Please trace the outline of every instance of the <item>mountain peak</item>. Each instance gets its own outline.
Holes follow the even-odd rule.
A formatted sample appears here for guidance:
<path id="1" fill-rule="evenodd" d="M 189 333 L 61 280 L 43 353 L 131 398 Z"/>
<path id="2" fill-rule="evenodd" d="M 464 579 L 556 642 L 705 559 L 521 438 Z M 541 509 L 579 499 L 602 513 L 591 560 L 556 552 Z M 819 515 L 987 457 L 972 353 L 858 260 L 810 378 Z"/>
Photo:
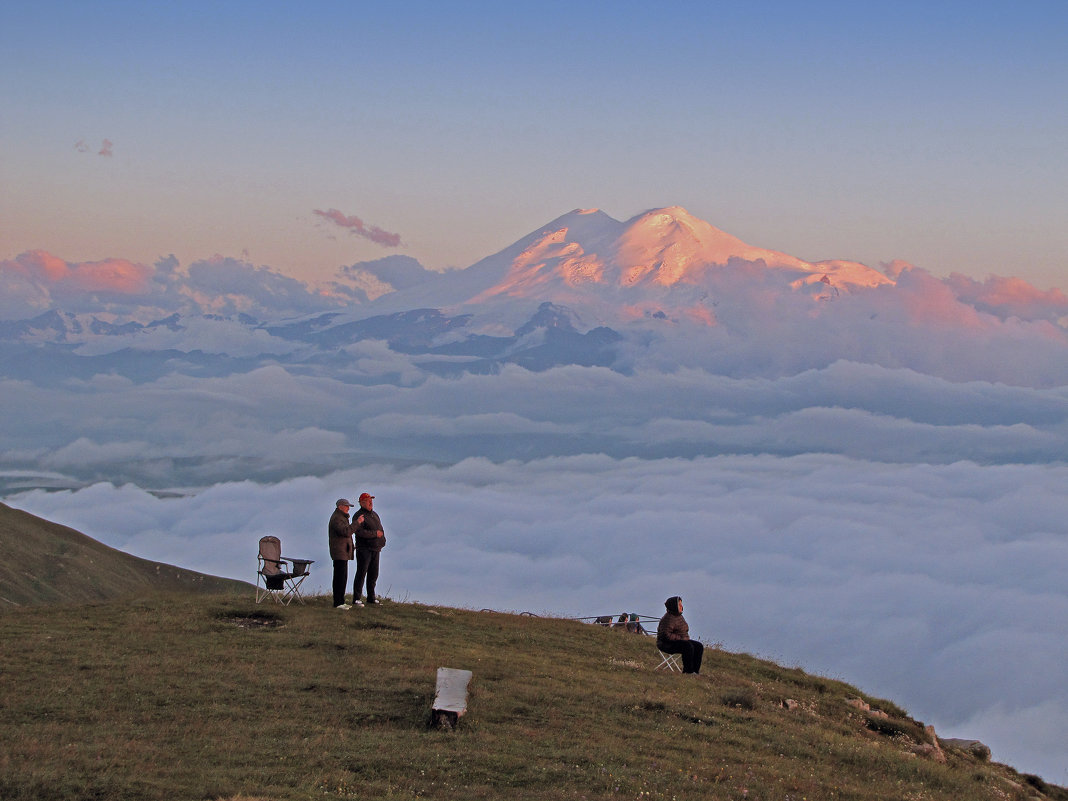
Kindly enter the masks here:
<path id="1" fill-rule="evenodd" d="M 577 208 L 553 220 L 530 236 L 534 236 L 548 231 L 562 228 L 586 230 L 601 228 L 614 228 L 620 226 L 619 222 L 600 209 L 596 208 L 583 209 Z"/>
<path id="2" fill-rule="evenodd" d="M 617 256 L 622 273 L 622 284 L 629 286 L 647 282 L 668 286 L 680 283 L 698 283 L 708 268 L 726 265 L 732 258 L 753 262 L 763 262 L 766 266 L 805 270 L 809 266 L 801 260 L 775 251 L 754 247 L 694 216 L 680 205 L 647 211 L 633 218 L 626 225 L 626 230 L 620 241 Z"/>
<path id="3" fill-rule="evenodd" d="M 646 210 L 622 224 L 598 209 L 573 209 L 479 264 L 478 274 L 490 279 L 467 298 L 466 304 L 481 305 L 492 300 L 550 300 L 570 305 L 610 301 L 604 293 L 619 290 L 633 292 L 644 288 L 655 293 L 681 285 L 699 290 L 735 260 L 785 272 L 783 284 L 798 291 L 815 282 L 836 287 L 871 286 L 892 282 L 880 273 L 859 263 L 834 261 L 813 264 L 787 254 L 750 245 L 700 219 L 679 205 Z"/>

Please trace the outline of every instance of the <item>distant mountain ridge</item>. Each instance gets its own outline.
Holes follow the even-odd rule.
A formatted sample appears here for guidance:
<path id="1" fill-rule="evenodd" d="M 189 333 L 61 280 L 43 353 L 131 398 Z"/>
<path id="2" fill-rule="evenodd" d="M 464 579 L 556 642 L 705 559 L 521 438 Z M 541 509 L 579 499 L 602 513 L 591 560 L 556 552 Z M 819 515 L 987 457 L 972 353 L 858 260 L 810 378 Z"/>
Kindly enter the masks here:
<path id="1" fill-rule="evenodd" d="M 463 270 L 435 274 L 408 257 L 391 257 L 346 269 L 348 278 L 371 300 L 290 319 L 259 319 L 244 313 L 230 316 L 174 314 L 150 321 L 102 319 L 95 315 L 52 310 L 30 319 L 0 322 L 0 340 L 25 346 L 61 346 L 84 357 L 131 349 L 163 355 L 181 351 L 202 362 L 200 352 L 232 354 L 242 340 L 246 356 L 265 359 L 283 351 L 291 362 L 322 361 L 323 354 L 365 340 L 384 340 L 397 352 L 428 357 L 420 366 L 441 374 L 491 371 L 508 362 L 539 370 L 563 364 L 621 367 L 618 346 L 634 326 L 654 332 L 677 325 L 723 326 L 720 312 L 738 284 L 770 282 L 776 292 L 820 298 L 894 283 L 880 272 L 854 262 L 808 262 L 771 250 L 751 246 L 676 207 L 647 211 L 623 223 L 598 210 L 574 210 L 539 228 L 509 246 Z"/>
<path id="2" fill-rule="evenodd" d="M 212 576 L 181 568 L 135 557 L 107 546 L 75 530 L 0 504 L 0 550 L 5 556 L 0 562 L 0 611 L 15 607 L 48 604 L 91 603 L 158 592 L 221 593 L 251 593 L 252 587 L 244 582 Z M 254 544 L 251 550 L 250 573 L 254 575 Z"/>
<path id="3" fill-rule="evenodd" d="M 311 372 L 347 366 L 348 347 L 383 341 L 394 352 L 419 358 L 415 368 L 439 375 L 495 372 L 512 363 L 537 371 L 568 365 L 600 366 L 627 373 L 640 367 L 661 370 L 693 367 L 731 375 L 772 377 L 825 367 L 839 360 L 915 370 L 956 380 L 994 380 L 1043 386 L 1062 384 L 1068 374 L 1062 354 L 1068 343 L 1068 299 L 1058 289 L 1043 293 L 1019 281 L 992 279 L 982 284 L 957 276 L 942 280 L 900 261 L 882 271 L 848 260 L 807 261 L 784 253 L 751 245 L 674 206 L 647 211 L 621 222 L 596 209 L 575 209 L 464 269 L 435 272 L 406 256 L 396 255 L 340 268 L 335 282 L 317 289 L 265 268 L 222 258 L 196 264 L 183 276 L 174 259 L 160 264 L 143 295 L 97 297 L 68 292 L 51 296 L 55 307 L 32 317 L 0 321 L 0 367 L 7 375 L 52 382 L 108 370 L 140 382 L 170 370 L 218 376 L 281 362 Z M 978 340 L 1007 354 L 995 364 L 973 346 Z M 31 274 L 32 260 L 17 263 L 22 278 Z"/>

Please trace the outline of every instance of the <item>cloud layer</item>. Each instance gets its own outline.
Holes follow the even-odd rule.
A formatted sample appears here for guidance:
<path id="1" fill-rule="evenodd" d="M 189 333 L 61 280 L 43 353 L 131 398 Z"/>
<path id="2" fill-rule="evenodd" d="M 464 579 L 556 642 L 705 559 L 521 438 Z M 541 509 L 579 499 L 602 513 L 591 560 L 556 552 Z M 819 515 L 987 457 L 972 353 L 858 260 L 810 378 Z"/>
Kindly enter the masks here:
<path id="1" fill-rule="evenodd" d="M 246 580 L 254 578 L 255 541 L 266 532 L 281 536 L 287 553 L 318 559 L 312 585 L 324 593 L 330 581 L 324 529 L 335 496 L 373 491 L 389 537 L 380 585 L 392 598 L 570 616 L 634 612 L 659 616 L 664 598 L 681 593 L 694 634 L 730 650 L 751 652 L 857 683 L 867 691 L 896 700 L 947 736 L 978 738 L 992 746 L 996 758 L 1056 780 L 1064 774 L 1065 756 L 1056 733 L 1068 727 L 1068 601 L 1062 584 L 1068 561 L 1062 521 L 1068 517 L 1068 469 L 1062 465 L 886 464 L 837 456 L 741 456 L 647 459 L 586 455 L 501 463 L 475 458 L 447 467 L 364 464 L 358 469 L 267 484 L 241 482 L 220 484 L 188 497 L 161 499 L 135 487 L 100 484 L 74 492 L 33 492 L 14 497 L 13 505 L 70 525 L 137 555 Z"/>
<path id="2" fill-rule="evenodd" d="M 818 452 L 893 463 L 1055 464 L 1068 452 L 1068 388 L 1026 389 L 979 382 L 959 384 L 909 371 L 843 362 L 779 379 L 738 379 L 695 370 L 623 374 L 603 368 L 563 367 L 536 373 L 510 366 L 495 374 L 440 378 L 420 369 L 419 358 L 397 353 L 378 340 L 351 345 L 325 364 L 286 364 L 294 344 L 222 321 L 205 321 L 206 331 L 158 328 L 146 334 L 165 350 L 161 356 L 116 351 L 73 358 L 66 349 L 51 361 L 23 360 L 16 375 L 0 379 L 7 414 L 0 418 L 0 439 L 6 444 L 0 467 L 66 472 L 74 484 L 97 480 L 134 481 L 144 487 L 201 486 L 241 475 L 261 479 L 312 472 L 319 473 L 375 457 L 437 464 L 480 455 L 497 461 L 598 452 L 621 458 L 695 457 L 728 454 L 797 455 Z M 192 336 L 202 350 L 177 350 L 187 338 Z M 116 447 L 130 450 L 122 460 L 111 455 Z"/>

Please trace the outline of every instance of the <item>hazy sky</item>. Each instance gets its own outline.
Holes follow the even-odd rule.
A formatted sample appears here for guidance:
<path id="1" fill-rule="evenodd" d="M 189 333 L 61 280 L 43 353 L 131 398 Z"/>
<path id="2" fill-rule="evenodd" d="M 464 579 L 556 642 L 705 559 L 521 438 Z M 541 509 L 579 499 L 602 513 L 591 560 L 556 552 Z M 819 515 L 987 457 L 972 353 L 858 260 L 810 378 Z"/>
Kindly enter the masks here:
<path id="1" fill-rule="evenodd" d="M 219 253 L 311 280 L 330 278 L 339 266 L 398 252 L 431 267 L 466 266 L 574 207 L 600 207 L 621 220 L 653 206 L 678 205 L 747 241 L 808 259 L 907 260 L 936 274 L 1017 275 L 1043 287 L 1062 285 L 1068 258 L 1068 48 L 1068 6 L 1061 2 L 736 3 L 530 2 L 497 3 L 45 2 L 0 5 L 0 259 L 38 248 L 73 262 L 117 257 L 148 264 L 172 252 L 184 264 Z"/>

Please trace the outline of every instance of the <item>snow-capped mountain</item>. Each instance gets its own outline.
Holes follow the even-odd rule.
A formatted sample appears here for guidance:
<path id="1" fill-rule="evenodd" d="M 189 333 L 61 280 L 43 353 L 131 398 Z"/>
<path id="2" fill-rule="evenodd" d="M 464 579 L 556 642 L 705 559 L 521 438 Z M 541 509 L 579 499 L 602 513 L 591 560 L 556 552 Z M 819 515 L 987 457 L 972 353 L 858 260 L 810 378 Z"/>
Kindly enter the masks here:
<path id="1" fill-rule="evenodd" d="M 549 302 L 575 309 L 583 319 L 603 324 L 616 324 L 642 317 L 684 317 L 711 323 L 716 317 L 711 310 L 726 285 L 742 280 L 770 281 L 784 291 L 803 291 L 821 299 L 854 290 L 894 284 L 889 277 L 860 263 L 837 260 L 812 263 L 775 251 L 752 246 L 677 207 L 650 210 L 622 223 L 596 209 L 578 209 L 564 215 L 465 270 L 441 276 L 428 276 L 428 281 L 381 296 L 376 302 L 381 307 L 435 306 L 488 318 L 507 314 L 507 309 L 529 309 L 531 303 Z"/>
<path id="2" fill-rule="evenodd" d="M 844 287 L 869 287 L 892 283 L 889 278 L 862 264 L 844 261 L 809 263 L 789 255 L 749 245 L 697 218 L 678 206 L 649 211 L 621 224 L 598 210 L 575 210 L 523 240 L 519 254 L 515 245 L 492 258 L 495 267 L 506 261 L 508 268 L 500 280 L 470 300 L 474 304 L 499 295 L 520 296 L 540 295 L 546 292 L 601 287 L 644 291 L 677 286 L 700 286 L 716 271 L 729 269 L 732 262 L 745 262 L 800 275 L 799 284 L 826 277 L 832 284 Z"/>

